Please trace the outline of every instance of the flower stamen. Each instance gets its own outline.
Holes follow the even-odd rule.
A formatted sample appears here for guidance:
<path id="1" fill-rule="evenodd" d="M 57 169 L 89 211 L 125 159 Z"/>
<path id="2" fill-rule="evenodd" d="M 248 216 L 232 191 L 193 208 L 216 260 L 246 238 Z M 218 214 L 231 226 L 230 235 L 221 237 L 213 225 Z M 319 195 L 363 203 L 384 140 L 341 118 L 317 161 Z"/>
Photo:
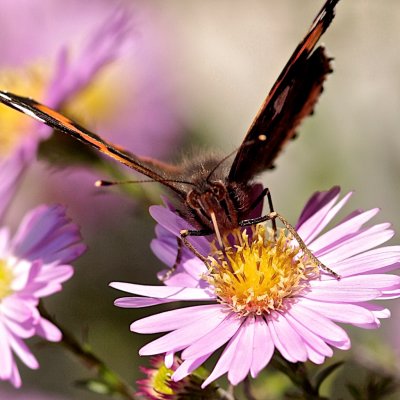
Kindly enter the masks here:
<path id="1" fill-rule="evenodd" d="M 0 300 L 12 294 L 11 284 L 12 284 L 14 277 L 12 271 L 9 267 L 5 260 L 0 260 Z"/>
<path id="2" fill-rule="evenodd" d="M 209 264 L 208 273 L 204 278 L 214 289 L 219 301 L 241 315 L 259 315 L 284 308 L 287 299 L 297 294 L 308 286 L 308 281 L 319 276 L 319 266 L 303 252 L 300 247 L 294 245 L 293 236 L 282 229 L 276 239 L 274 231 L 265 228 L 261 223 L 253 227 L 250 235 L 245 231 L 235 230 L 230 236 L 223 239 L 225 247 L 223 251 L 219 250 L 216 245 L 212 244 L 212 254 L 209 258 Z M 236 244 L 232 247 L 232 239 Z"/>

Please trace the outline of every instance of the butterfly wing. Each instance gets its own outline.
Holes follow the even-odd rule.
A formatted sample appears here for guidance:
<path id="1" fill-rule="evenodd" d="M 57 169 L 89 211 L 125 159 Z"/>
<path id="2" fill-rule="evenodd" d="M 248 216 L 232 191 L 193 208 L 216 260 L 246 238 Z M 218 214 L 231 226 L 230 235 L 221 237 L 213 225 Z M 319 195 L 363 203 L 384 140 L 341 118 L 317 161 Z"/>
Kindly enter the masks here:
<path id="1" fill-rule="evenodd" d="M 32 99 L 24 97 L 8 92 L 0 91 L 0 102 L 25 114 L 49 126 L 54 129 L 67 134 L 125 165 L 132 169 L 147 176 L 156 181 L 160 182 L 182 196 L 186 195 L 168 179 L 167 172 L 175 172 L 176 167 L 153 159 L 137 156 L 117 146 L 106 141 L 94 133 L 91 132 L 77 123 L 54 110 Z"/>
<path id="2" fill-rule="evenodd" d="M 329 26 L 334 16 L 334 8 L 339 0 L 328 0 L 318 14 L 304 39 L 297 47 L 272 88 L 249 129 L 243 143 L 234 160 L 229 173 L 228 180 L 235 182 L 247 182 L 258 173 L 272 166 L 275 159 L 285 143 L 294 136 L 297 127 L 305 117 L 312 113 L 315 105 L 323 89 L 323 83 L 326 78 L 327 74 L 331 72 L 330 60 L 326 55 L 322 47 L 314 48 L 319 39 Z"/>

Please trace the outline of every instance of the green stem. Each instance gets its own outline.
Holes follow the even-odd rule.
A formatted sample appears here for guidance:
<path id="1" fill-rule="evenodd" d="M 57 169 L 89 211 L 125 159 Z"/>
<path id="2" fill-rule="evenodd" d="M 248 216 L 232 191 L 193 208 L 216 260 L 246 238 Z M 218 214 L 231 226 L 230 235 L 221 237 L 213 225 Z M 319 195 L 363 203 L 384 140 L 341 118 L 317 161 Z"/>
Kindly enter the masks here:
<path id="1" fill-rule="evenodd" d="M 128 400 L 136 400 L 139 398 L 135 397 L 133 388 L 121 378 L 118 374 L 113 371 L 97 356 L 83 345 L 67 330 L 58 323 L 53 316 L 48 313 L 41 302 L 39 306 L 40 314 L 56 326 L 62 332 L 62 341 L 59 343 L 76 356 L 83 365 L 87 368 L 94 371 L 99 379 L 111 392 L 120 394 L 124 398 Z"/>
<path id="2" fill-rule="evenodd" d="M 249 377 L 246 377 L 246 378 L 243 383 L 243 389 L 246 396 L 246 399 L 251 400 L 256 400 L 256 399 L 251 390 L 251 387 Z"/>
<path id="3" fill-rule="evenodd" d="M 271 364 L 277 369 L 289 377 L 290 380 L 301 390 L 304 395 L 306 399 L 321 400 L 327 398 L 320 397 L 318 388 L 313 385 L 308 375 L 306 367 L 304 363 L 292 363 L 283 358 L 280 354 L 276 352 L 272 360 Z"/>

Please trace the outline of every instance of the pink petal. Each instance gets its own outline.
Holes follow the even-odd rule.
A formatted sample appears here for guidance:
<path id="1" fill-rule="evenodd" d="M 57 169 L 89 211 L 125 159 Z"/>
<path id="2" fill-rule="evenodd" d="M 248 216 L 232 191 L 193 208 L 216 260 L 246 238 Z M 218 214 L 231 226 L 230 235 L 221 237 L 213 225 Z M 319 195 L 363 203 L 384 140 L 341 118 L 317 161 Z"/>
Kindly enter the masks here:
<path id="1" fill-rule="evenodd" d="M 55 259 L 60 262 L 65 263 L 71 262 L 77 258 L 85 252 L 87 248 L 85 244 L 79 243 L 77 243 L 58 251 L 54 254 L 52 258 L 53 260 Z M 53 261 L 51 259 L 47 259 L 47 262 Z"/>
<path id="2" fill-rule="evenodd" d="M 36 369 L 40 367 L 36 359 L 22 340 L 18 338 L 13 335 L 9 335 L 9 342 L 13 350 L 18 356 L 25 365 L 32 369 Z"/>
<path id="3" fill-rule="evenodd" d="M 49 236 L 59 225 L 65 223 L 64 210 L 61 206 L 47 206 L 43 205 L 38 207 L 26 214 L 19 226 L 18 230 L 14 237 L 13 244 L 15 247 L 15 253 L 18 254 L 23 255 L 38 245 L 41 241 Z"/>
<path id="4" fill-rule="evenodd" d="M 301 225 L 317 212 L 321 209 L 327 204 L 331 202 L 332 199 L 337 199 L 340 192 L 340 186 L 336 186 L 329 189 L 331 190 L 319 192 L 315 192 L 307 202 L 302 211 L 299 218 L 298 222 L 296 226 L 296 230 L 300 228 Z"/>
<path id="5" fill-rule="evenodd" d="M 149 209 L 151 216 L 163 227 L 177 237 L 180 237 L 180 230 L 191 230 L 195 229 L 186 221 L 175 213 L 162 206 L 151 206 Z M 202 254 L 208 254 L 210 250 L 210 244 L 206 237 L 202 236 L 198 236 L 196 237 L 188 237 L 189 242 Z"/>
<path id="6" fill-rule="evenodd" d="M 305 343 L 309 360 L 315 364 L 319 365 L 324 363 L 326 358 L 326 357 L 321 354 L 314 349 L 313 347 L 306 343 Z"/>
<path id="7" fill-rule="evenodd" d="M 10 381 L 15 388 L 20 388 L 22 384 L 21 378 L 18 370 L 17 365 L 14 361 L 12 365 L 12 370 L 11 375 L 9 378 Z"/>
<path id="8" fill-rule="evenodd" d="M 307 360 L 307 352 L 303 340 L 287 321 L 284 315 L 274 312 L 267 319 L 270 332 L 276 348 L 277 348 L 284 358 L 285 358 L 289 361 L 294 362 L 302 361 L 303 362 Z"/>
<path id="9" fill-rule="evenodd" d="M 4 379 L 8 379 L 11 375 L 12 371 L 13 359 L 11 350 L 10 345 L 8 341 L 8 335 L 9 335 L 2 322 L 0 320 L 0 355 L 1 353 L 0 362 L 0 378 L 4 380 Z"/>
<path id="10" fill-rule="evenodd" d="M 378 289 L 367 289 L 363 287 L 354 287 L 353 283 L 347 284 L 340 283 L 344 280 L 338 281 L 333 278 L 331 280 L 323 281 L 319 281 L 317 287 L 313 285 L 315 281 L 310 282 L 311 290 L 303 294 L 298 298 L 305 298 L 329 302 L 357 302 L 373 300 L 377 298 L 382 294 Z M 331 284 L 320 285 L 326 282 Z"/>
<path id="11" fill-rule="evenodd" d="M 72 277 L 74 273 L 74 268 L 69 265 L 56 265 L 51 265 L 42 267 L 42 272 L 36 281 L 43 284 L 41 287 L 33 291 L 34 295 L 39 298 L 45 297 L 55 293 L 63 289 L 61 284 Z"/>
<path id="12" fill-rule="evenodd" d="M 230 340 L 233 335 L 239 330 L 243 320 L 234 313 L 232 313 L 211 331 L 185 349 L 182 353 L 182 359 L 191 359 L 198 358 L 213 352 Z"/>
<path id="13" fill-rule="evenodd" d="M 0 304 L 0 311 L 6 316 L 17 322 L 21 323 L 32 318 L 33 309 L 34 309 L 38 301 L 35 298 L 33 304 L 25 298 L 21 298 L 17 295 L 13 295 L 3 299 Z"/>
<path id="14" fill-rule="evenodd" d="M 153 239 L 150 245 L 151 249 L 156 256 L 165 264 L 170 267 L 172 267 L 176 260 L 178 246 L 177 245 L 177 238 L 171 236 L 171 238 L 161 240 L 159 239 Z"/>
<path id="15" fill-rule="evenodd" d="M 231 366 L 228 373 L 228 379 L 232 385 L 236 385 L 245 379 L 249 372 L 252 364 L 253 349 L 255 326 L 255 317 L 247 317 L 245 321 L 241 326 L 238 333 L 237 340 L 237 344 L 236 351 L 232 360 Z"/>
<path id="16" fill-rule="evenodd" d="M 172 376 L 172 380 L 176 382 L 186 377 L 200 366 L 209 358 L 212 353 L 205 355 L 202 357 L 195 359 L 190 359 L 183 361 L 183 362 L 177 369 Z"/>
<path id="17" fill-rule="evenodd" d="M 35 280 L 40 272 L 42 265 L 42 260 L 37 260 L 32 262 L 25 260 L 20 260 L 14 267 L 14 273 L 15 277 L 12 282 L 11 287 L 14 292 L 20 292 L 24 290 L 31 282 Z"/>
<path id="18" fill-rule="evenodd" d="M 226 314 L 220 313 L 211 314 L 199 319 L 193 323 L 176 330 L 157 339 L 141 348 L 139 352 L 140 355 L 148 355 L 164 353 L 172 351 L 178 351 L 190 345 L 201 338 L 202 336 L 207 335 L 226 318 Z"/>
<path id="19" fill-rule="evenodd" d="M 333 249 L 318 251 L 315 252 L 315 256 L 319 257 L 322 262 L 326 265 L 329 265 L 368 250 L 381 244 L 389 240 L 394 234 L 393 230 L 388 229 L 389 224 L 379 224 L 364 230 L 352 237 L 340 243 Z"/>
<path id="20" fill-rule="evenodd" d="M 137 297 L 126 297 L 122 298 L 119 298 L 114 301 L 114 305 L 123 308 L 142 308 L 161 304 L 165 304 L 170 303 L 175 301 L 176 300 L 160 299 L 151 298 Z"/>
<path id="21" fill-rule="evenodd" d="M 389 318 L 391 315 L 390 310 L 386 308 L 376 304 L 370 303 L 360 303 L 359 305 L 363 307 L 372 312 L 375 317 L 378 318 Z"/>
<path id="22" fill-rule="evenodd" d="M 220 315 L 221 319 L 226 317 L 226 313 L 224 313 L 220 304 L 214 304 L 210 305 L 203 305 L 181 308 L 168 311 L 157 314 L 138 320 L 131 325 L 131 330 L 138 333 L 145 334 L 171 331 L 194 323 L 200 319 L 206 318 L 210 318 L 216 315 Z"/>
<path id="23" fill-rule="evenodd" d="M 376 270 L 384 269 L 390 271 L 390 268 L 396 269 L 400 260 L 400 246 L 388 246 L 386 247 L 382 247 L 367 251 L 339 262 L 335 263 L 335 266 L 340 272 L 342 276 L 349 276 L 363 273 Z"/>
<path id="24" fill-rule="evenodd" d="M 213 381 L 217 379 L 224 374 L 229 371 L 236 352 L 240 342 L 238 338 L 240 339 L 239 335 L 240 329 L 228 343 L 218 361 L 213 370 L 206 380 L 202 383 L 201 387 L 204 388 Z"/>
<path id="25" fill-rule="evenodd" d="M 191 288 L 199 287 L 200 280 L 199 282 L 199 277 L 195 278 L 190 274 L 189 274 L 183 269 L 181 264 L 166 281 L 165 278 L 170 273 L 170 269 L 164 269 L 157 273 L 157 278 L 161 281 L 167 286 L 180 287 L 187 287 Z"/>
<path id="26" fill-rule="evenodd" d="M 320 301 L 315 301 L 308 299 L 304 298 L 299 300 L 298 304 L 303 305 L 308 308 L 314 310 L 318 310 L 318 314 L 319 313 L 330 319 L 334 321 L 353 324 L 356 323 L 371 323 L 375 322 L 375 317 L 370 311 L 365 308 L 358 305 L 353 304 L 339 303 L 328 303 Z"/>
<path id="27" fill-rule="evenodd" d="M 173 367 L 174 363 L 174 359 L 175 353 L 173 352 L 169 352 L 165 354 L 164 361 L 165 366 L 170 369 Z"/>
<path id="28" fill-rule="evenodd" d="M 310 309 L 298 303 L 292 306 L 287 312 L 290 315 L 301 324 L 316 335 L 320 337 L 326 341 L 332 341 L 336 343 L 350 343 L 348 336 L 344 330 L 329 319 L 325 317 L 318 312 Z"/>
<path id="29" fill-rule="evenodd" d="M 301 336 L 304 343 L 306 347 L 308 358 L 312 361 L 318 364 L 324 361 L 325 357 L 330 357 L 333 355 L 333 351 L 325 342 L 321 337 L 312 332 L 305 326 L 292 317 L 290 313 L 286 313 L 285 316 L 287 320 L 292 327 Z"/>
<path id="30" fill-rule="evenodd" d="M 34 321 L 31 319 L 24 324 L 20 323 L 17 323 L 10 319 L 4 319 L 3 322 L 4 324 L 7 328 L 9 332 L 12 332 L 12 334 L 21 338 L 26 339 L 32 337 L 35 333 L 35 326 L 33 325 Z"/>
<path id="31" fill-rule="evenodd" d="M 297 231 L 303 240 L 307 245 L 321 232 L 340 210 L 348 200 L 352 193 L 349 193 L 337 204 L 334 206 L 339 196 L 335 196 L 331 201 L 313 215 L 299 227 Z"/>
<path id="32" fill-rule="evenodd" d="M 270 334 L 270 332 L 266 322 L 262 317 L 256 317 L 255 324 L 253 349 L 252 362 L 250 370 L 251 371 L 251 375 L 254 379 L 258 374 L 269 362 L 273 354 L 274 350 L 274 344 Z"/>
<path id="33" fill-rule="evenodd" d="M 140 285 L 121 282 L 113 282 L 109 285 L 116 289 L 126 292 L 142 296 L 166 299 L 183 300 L 212 300 L 216 297 L 208 291 L 202 289 L 196 288 L 173 287 L 169 286 L 160 286 Z"/>
<path id="34" fill-rule="evenodd" d="M 41 318 L 38 325 L 36 325 L 36 333 L 37 335 L 42 337 L 49 341 L 53 342 L 57 342 L 61 341 L 62 337 L 62 334 L 58 327 L 49 321 L 43 318 Z"/>
<path id="35" fill-rule="evenodd" d="M 340 241 L 347 235 L 352 234 L 356 232 L 368 221 L 376 215 L 380 210 L 376 208 L 371 210 L 358 214 L 354 217 L 343 222 L 330 230 L 316 239 L 311 243 L 310 242 L 308 246 L 315 251 L 323 249 L 332 246 L 335 242 Z"/>
<path id="36" fill-rule="evenodd" d="M 395 299 L 399 297 L 400 297 L 400 288 L 398 289 L 386 290 L 386 289 L 381 291 L 381 295 L 379 299 L 379 300 L 383 300 L 383 299 L 387 300 L 391 299 Z"/>
<path id="37" fill-rule="evenodd" d="M 334 280 L 324 280 L 318 281 L 316 280 L 309 282 L 313 292 L 315 290 L 334 289 L 351 289 L 355 290 L 372 289 L 377 289 L 381 290 L 386 289 L 396 288 L 400 287 L 400 277 L 395 275 L 385 274 L 363 274 L 365 275 L 360 275 L 342 278 L 340 281 Z"/>
<path id="38" fill-rule="evenodd" d="M 6 258 L 6 253 L 8 249 L 9 245 L 9 229 L 5 227 L 1 227 L 3 228 L 0 228 L 0 258 L 2 259 Z M 0 213 L 1 215 L 1 210 Z"/>

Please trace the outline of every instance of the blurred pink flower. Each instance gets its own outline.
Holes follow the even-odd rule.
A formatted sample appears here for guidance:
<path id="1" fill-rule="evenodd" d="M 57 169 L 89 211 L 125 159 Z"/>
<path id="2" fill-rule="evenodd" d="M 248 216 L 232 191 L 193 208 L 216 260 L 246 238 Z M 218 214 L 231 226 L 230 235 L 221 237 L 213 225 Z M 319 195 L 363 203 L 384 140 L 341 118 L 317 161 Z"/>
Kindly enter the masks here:
<path id="1" fill-rule="evenodd" d="M 0 161 L 0 221 L 1 221 L 8 208 L 13 197 L 18 187 L 18 184 L 23 174 L 26 164 L 26 159 L 30 157 L 26 155 L 24 147 L 20 147 L 12 156 L 7 159 Z"/>
<path id="2" fill-rule="evenodd" d="M 199 301 L 206 304 L 167 311 L 133 322 L 131 331 L 146 334 L 170 332 L 140 349 L 140 355 L 166 354 L 166 366 L 170 364 L 174 353 L 181 352 L 182 363 L 173 374 L 172 379 L 178 381 L 194 371 L 220 347 L 226 345 L 214 369 L 204 383 L 204 387 L 227 372 L 230 383 L 236 385 L 250 373 L 254 378 L 269 362 L 276 348 L 289 362 L 303 362 L 307 360 L 320 364 L 333 354 L 332 348 L 350 349 L 350 340 L 346 332 L 336 322 L 347 323 L 367 329 L 380 327 L 380 318 L 389 318 L 389 310 L 370 301 L 394 298 L 400 296 L 400 276 L 385 273 L 398 268 L 400 261 L 400 246 L 377 247 L 391 238 L 394 234 L 387 223 L 364 227 L 365 223 L 378 214 L 378 209 L 352 212 L 334 227 L 321 234 L 323 230 L 349 199 L 350 193 L 339 201 L 339 188 L 317 193 L 309 200 L 300 216 L 297 231 L 314 255 L 341 276 L 340 281 L 317 267 L 301 250 L 296 242 L 282 230 L 277 239 L 262 225 L 254 226 L 252 236 L 245 232 L 234 232 L 236 247 L 226 242 L 225 254 L 218 250 L 203 237 L 191 238 L 192 245 L 203 254 L 211 256 L 208 268 L 185 248 L 180 269 L 166 282 L 166 286 L 150 286 L 117 282 L 110 283 L 114 288 L 140 296 L 116 299 L 115 304 L 120 307 L 137 308 L 177 301 Z M 190 229 L 184 221 L 169 208 L 154 205 L 150 212 L 158 223 L 153 249 L 158 257 L 172 267 L 176 257 L 176 240 L 181 229 Z"/>
<path id="3" fill-rule="evenodd" d="M 80 44 L 78 54 L 70 61 L 71 43 L 65 44 L 59 43 L 56 50 L 47 48 L 44 43 L 34 42 L 35 34 L 30 34 L 19 38 L 19 44 L 14 40 L 3 41 L 2 60 L 0 67 L 2 71 L 2 77 L 0 81 L 3 90 L 17 91 L 21 95 L 34 97 L 53 108 L 59 108 L 94 82 L 101 70 L 117 57 L 123 43 L 128 30 L 129 16 L 122 11 L 117 12 L 107 14 L 103 12 L 103 22 L 89 33 L 87 43 Z M 14 115 L 10 110 L 2 109 L 1 135 L 3 143 L 2 150 L 4 156 L 14 148 L 30 144 L 33 158 L 39 140 L 46 139 L 51 133 L 50 129 L 20 116 Z M 40 13 L 46 5 L 47 1 L 40 3 L 34 1 L 25 8 L 14 2 L 7 1 L 3 4 L 2 11 L 6 14 L 18 10 L 18 20 L 24 19 L 23 14 L 35 11 Z M 14 24 L 10 26 L 6 24 L 1 27 L 3 37 L 13 38 L 18 28 Z M 27 53 L 31 55 L 32 59 L 24 57 L 16 62 L 14 51 L 7 52 L 7 43 L 10 48 L 19 48 L 19 53 L 26 54 L 21 49 L 29 48 Z M 37 26 L 38 21 L 33 18 L 31 13 L 31 19 L 26 19 L 27 23 Z M 54 36 L 58 36 L 57 31 L 53 31 L 49 38 L 43 37 L 46 42 L 50 39 L 54 40 Z M 63 5 L 59 3 L 58 13 L 63 13 Z M 36 45 L 40 49 L 37 54 L 33 53 Z M 24 26 L 30 32 L 38 30 Z M 41 17 L 43 19 L 48 13 L 44 13 Z M 70 19 L 68 23 L 76 23 Z M 42 54 L 46 48 L 47 53 Z"/>
<path id="4" fill-rule="evenodd" d="M 2 37 L 10 39 L 0 42 L 0 87 L 26 96 L 30 96 L 79 120 L 83 125 L 103 135 L 107 139 L 124 146 L 141 155 L 156 157 L 168 154 L 178 139 L 179 128 L 174 107 L 174 97 L 168 82 L 167 54 L 169 48 L 163 28 L 158 26 L 159 19 L 156 12 L 146 5 L 133 5 L 131 1 L 123 0 L 116 3 L 105 0 L 83 3 L 79 0 L 65 2 L 50 0 L 5 0 L 2 6 L 2 25 L 0 29 Z M 107 215 L 106 210 L 116 209 L 102 200 L 95 203 L 93 184 L 100 177 L 83 168 L 75 168 L 53 174 L 37 177 L 42 181 L 41 195 L 70 204 L 78 209 L 79 216 L 94 213 Z M 0 156 L 8 157 L 20 146 L 25 146 L 26 167 L 35 156 L 38 142 L 48 137 L 52 130 L 2 106 L 0 112 Z M 91 208 L 86 206 L 91 197 Z M 82 190 L 75 190 L 78 184 Z M 24 26 L 23 33 L 19 26 Z"/>
<path id="5" fill-rule="evenodd" d="M 24 217 L 15 235 L 11 238 L 8 227 L 0 227 L 0 380 L 8 380 L 16 387 L 21 387 L 21 380 L 14 354 L 27 366 L 32 369 L 38 368 L 38 362 L 23 341 L 34 336 L 39 336 L 51 341 L 61 341 L 61 333 L 56 326 L 41 316 L 37 308 L 40 299 L 61 290 L 61 285 L 73 275 L 73 268 L 68 263 L 75 259 L 84 251 L 85 247 L 81 242 L 78 227 L 69 221 L 62 206 L 46 206 L 42 205 L 32 210 Z M 5 210 L 11 199 L 3 193 L 13 192 L 16 180 L 9 179 L 5 181 L 0 180 L 0 210 Z M 15 163 L 3 165 L 0 175 L 18 178 L 18 171 L 14 172 Z"/>

